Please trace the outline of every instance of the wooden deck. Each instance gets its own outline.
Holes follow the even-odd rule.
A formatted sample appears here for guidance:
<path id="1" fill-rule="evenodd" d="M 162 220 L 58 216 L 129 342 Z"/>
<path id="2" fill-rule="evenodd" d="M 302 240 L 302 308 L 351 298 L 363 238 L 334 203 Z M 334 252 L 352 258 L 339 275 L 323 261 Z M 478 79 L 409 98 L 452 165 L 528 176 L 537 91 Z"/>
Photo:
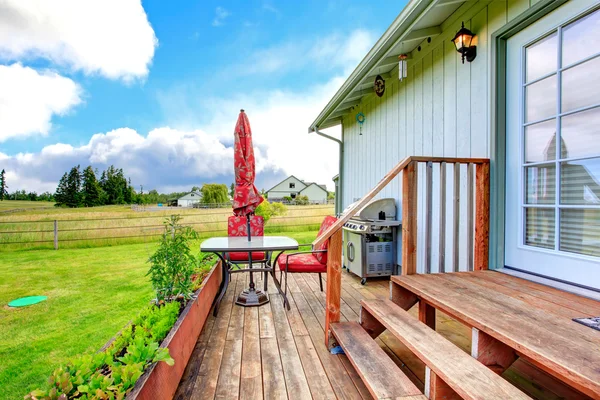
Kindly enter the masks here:
<path id="1" fill-rule="evenodd" d="M 289 274 L 291 311 L 284 310 L 281 297 L 277 294 L 273 284 L 268 285 L 272 302 L 258 308 L 244 308 L 233 304 L 234 297 L 247 285 L 248 274 L 235 274 L 216 318 L 210 316 L 200 337 L 185 372 L 176 395 L 175 399 L 259 399 L 288 398 L 292 399 L 325 398 L 371 399 L 371 396 L 346 356 L 329 354 L 324 343 L 325 305 L 325 292 L 320 292 L 317 274 Z M 572 390 L 525 361 L 518 359 L 502 376 L 531 396 L 538 399 L 585 399 L 586 397 Z M 389 298 L 389 280 L 370 280 L 365 286 L 361 286 L 357 277 L 343 271 L 342 284 L 341 320 L 357 321 L 360 310 L 360 299 Z M 376 340 L 379 345 L 419 388 L 423 389 L 425 367 L 403 344 L 389 333 L 385 332 Z M 439 332 L 466 352 L 470 352 L 471 330 L 438 311 L 436 325 Z M 417 311 L 415 306 L 411 311 L 416 317 Z"/>

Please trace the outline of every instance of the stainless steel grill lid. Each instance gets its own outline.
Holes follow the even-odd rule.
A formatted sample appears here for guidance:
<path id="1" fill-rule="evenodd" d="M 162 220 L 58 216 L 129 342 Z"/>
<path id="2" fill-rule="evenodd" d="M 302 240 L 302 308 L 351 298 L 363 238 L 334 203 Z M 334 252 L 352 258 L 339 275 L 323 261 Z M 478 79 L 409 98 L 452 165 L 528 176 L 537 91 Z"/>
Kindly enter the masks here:
<path id="1" fill-rule="evenodd" d="M 381 220 L 382 213 L 385 213 L 385 220 L 397 220 L 397 210 L 396 203 L 394 198 L 386 198 L 382 199 L 373 200 L 361 208 L 353 218 L 368 221 L 376 221 Z M 353 203 L 344 210 L 344 214 L 356 203 Z"/>

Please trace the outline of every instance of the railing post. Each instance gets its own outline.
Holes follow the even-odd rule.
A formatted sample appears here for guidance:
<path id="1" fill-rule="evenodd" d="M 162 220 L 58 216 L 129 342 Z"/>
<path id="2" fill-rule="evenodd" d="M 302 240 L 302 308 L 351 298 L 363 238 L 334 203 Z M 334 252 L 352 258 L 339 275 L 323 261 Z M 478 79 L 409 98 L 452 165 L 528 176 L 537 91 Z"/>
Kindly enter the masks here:
<path id="1" fill-rule="evenodd" d="M 403 176 L 402 199 L 402 275 L 407 275 L 416 274 L 417 270 L 417 210 L 418 178 L 418 163 L 415 161 L 411 161 L 402 172 Z"/>
<path id="2" fill-rule="evenodd" d="M 327 268 L 326 299 L 325 342 L 328 349 L 331 344 L 330 325 L 340 321 L 341 284 L 341 276 L 342 270 L 341 266 L 342 252 L 342 230 L 338 229 L 329 239 L 328 247 Z"/>
<path id="3" fill-rule="evenodd" d="M 58 221 L 56 220 L 54 220 L 54 249 L 57 250 L 58 250 Z"/>
<path id="4" fill-rule="evenodd" d="M 487 270 L 489 257 L 489 222 L 490 200 L 490 164 L 488 163 L 477 164 L 476 169 L 476 189 L 475 232 L 474 255 L 474 270 Z"/>

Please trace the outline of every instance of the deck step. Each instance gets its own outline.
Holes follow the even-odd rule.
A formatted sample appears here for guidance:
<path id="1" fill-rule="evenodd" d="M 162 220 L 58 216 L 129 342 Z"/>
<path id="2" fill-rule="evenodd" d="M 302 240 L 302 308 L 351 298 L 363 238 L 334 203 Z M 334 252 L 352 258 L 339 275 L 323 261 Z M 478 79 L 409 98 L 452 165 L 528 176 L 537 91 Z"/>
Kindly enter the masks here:
<path id="1" fill-rule="evenodd" d="M 331 328 L 333 334 L 365 384 L 375 399 L 392 399 L 423 400 L 427 399 L 369 335 L 357 322 L 332 323 Z"/>
<path id="2" fill-rule="evenodd" d="M 361 303 L 363 311 L 368 313 L 381 323 L 386 329 L 396 337 L 428 367 L 440 379 L 463 399 L 491 399 L 495 400 L 504 399 L 529 399 L 529 397 L 435 331 L 389 300 L 363 300 Z"/>

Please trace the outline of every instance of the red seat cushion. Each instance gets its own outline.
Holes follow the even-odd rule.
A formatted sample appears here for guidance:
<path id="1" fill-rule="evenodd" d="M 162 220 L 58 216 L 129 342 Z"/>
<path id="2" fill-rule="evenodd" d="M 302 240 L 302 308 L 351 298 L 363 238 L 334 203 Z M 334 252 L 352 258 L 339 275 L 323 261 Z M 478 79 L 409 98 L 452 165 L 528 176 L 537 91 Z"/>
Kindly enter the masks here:
<path id="1" fill-rule="evenodd" d="M 317 237 L 318 237 L 328 229 L 332 225 L 337 221 L 337 218 L 330 216 L 326 216 L 321 225 Z M 315 257 L 316 257 L 318 261 L 324 264 L 327 264 L 327 251 L 322 253 L 315 253 Z M 329 241 L 325 241 L 324 243 L 313 250 L 327 250 Z"/>
<path id="2" fill-rule="evenodd" d="M 248 253 L 246 252 L 231 252 L 233 253 L 229 253 L 229 258 L 231 261 L 240 262 L 247 262 L 248 260 Z M 265 252 L 252 252 L 252 260 L 255 261 L 261 260 L 265 260 L 266 257 Z"/>
<path id="3" fill-rule="evenodd" d="M 282 254 L 278 259 L 278 264 L 281 270 L 285 271 L 286 259 L 288 259 L 287 272 L 298 273 L 304 272 L 309 273 L 324 273 L 328 270 L 326 264 L 321 264 L 312 253 L 301 254 L 293 255 L 288 258 L 286 254 Z"/>

